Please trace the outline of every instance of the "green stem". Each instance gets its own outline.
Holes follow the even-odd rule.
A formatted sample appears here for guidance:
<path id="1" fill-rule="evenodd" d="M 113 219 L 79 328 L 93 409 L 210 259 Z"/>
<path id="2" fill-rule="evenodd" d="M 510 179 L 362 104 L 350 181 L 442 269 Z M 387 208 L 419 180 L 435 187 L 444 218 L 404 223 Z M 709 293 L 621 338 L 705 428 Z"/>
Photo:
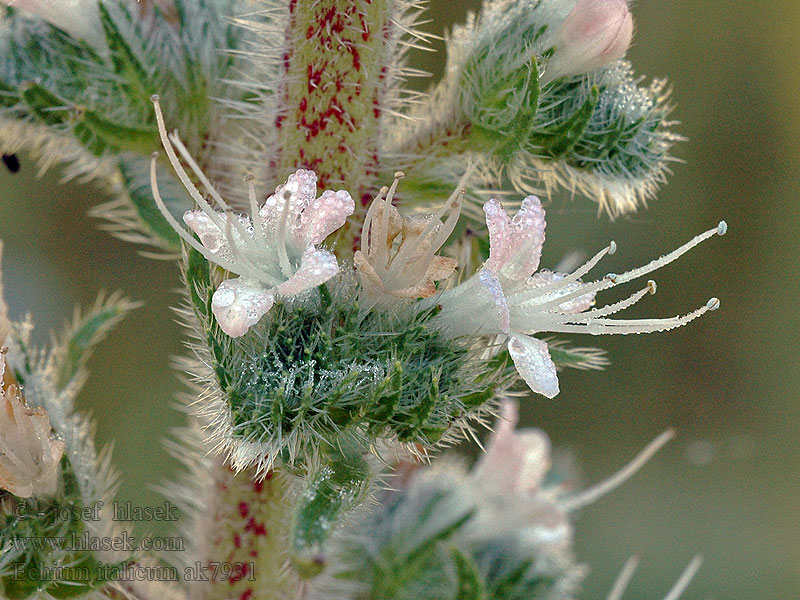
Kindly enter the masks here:
<path id="1" fill-rule="evenodd" d="M 228 600 L 232 598 L 248 598 L 263 600 L 277 600 L 296 596 L 300 584 L 293 572 L 285 568 L 289 557 L 289 526 L 292 508 L 288 498 L 292 476 L 280 471 L 271 471 L 263 481 L 253 480 L 254 471 L 248 470 L 235 474 L 228 466 L 216 464 L 214 489 L 210 490 L 214 505 L 208 507 L 207 530 L 202 534 L 208 545 L 207 555 L 200 560 L 206 580 L 199 584 L 202 589 L 190 589 L 190 597 L 206 600 Z"/>
<path id="2" fill-rule="evenodd" d="M 369 2 L 353 2 L 349 0 L 299 0 L 290 3 L 290 20 L 281 111 L 276 123 L 279 133 L 279 154 L 273 172 L 275 182 L 283 181 L 294 169 L 304 168 L 316 171 L 321 190 L 342 186 L 355 196 L 357 208 L 352 220 L 355 224 L 362 220 L 365 205 L 372 193 L 377 167 L 379 126 L 386 89 L 388 53 L 394 33 L 391 18 L 394 8 L 393 0 L 373 0 Z M 350 248 L 359 227 L 350 224 L 339 237 L 338 250 Z"/>

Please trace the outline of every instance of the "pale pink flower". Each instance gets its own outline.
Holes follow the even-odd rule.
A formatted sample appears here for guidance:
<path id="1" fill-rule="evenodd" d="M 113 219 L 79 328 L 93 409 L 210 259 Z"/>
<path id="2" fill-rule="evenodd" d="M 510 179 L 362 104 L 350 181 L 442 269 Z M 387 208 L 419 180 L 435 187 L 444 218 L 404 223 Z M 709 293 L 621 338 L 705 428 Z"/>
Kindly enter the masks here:
<path id="1" fill-rule="evenodd" d="M 53 438 L 49 417 L 45 409 L 40 407 L 33 409 L 26 404 L 16 383 L 8 383 L 6 371 L 5 348 L 0 353 L 0 380 L 4 381 L 0 393 L 0 487 L 19 497 L 28 498 L 34 496 L 51 496 L 56 492 L 60 460 L 64 451 L 64 442 Z"/>
<path id="2" fill-rule="evenodd" d="M 473 475 L 494 492 L 504 495 L 513 495 L 521 493 L 537 493 L 545 476 L 551 467 L 550 455 L 551 447 L 547 435 L 539 429 L 528 429 L 516 430 L 518 419 L 518 408 L 515 402 L 507 400 L 502 402 L 500 417 L 496 423 L 485 452 L 480 458 L 473 469 Z"/>
<path id="3" fill-rule="evenodd" d="M 496 534 L 498 529 L 507 527 L 540 552 L 557 553 L 567 551 L 571 543 L 572 527 L 567 512 L 559 503 L 560 488 L 546 489 L 542 484 L 551 467 L 550 454 L 551 450 L 550 441 L 545 433 L 537 429 L 515 429 L 518 422 L 518 408 L 515 402 L 506 399 L 501 406 L 501 415 L 495 425 L 493 434 L 488 441 L 485 453 L 478 461 L 471 473 L 483 509 L 477 516 L 476 530 L 485 530 Z"/>
<path id="4" fill-rule="evenodd" d="M 716 234 L 723 235 L 727 228 L 724 222 L 663 257 L 620 275 L 610 274 L 596 281 L 585 283 L 581 280 L 604 256 L 615 251 L 616 245 L 612 243 L 571 274 L 537 271 L 545 235 L 545 213 L 537 196 L 529 196 L 523 200 L 517 214 L 511 219 L 498 201 L 492 199 L 484 205 L 490 244 L 490 257 L 475 275 L 457 287 L 445 291 L 437 298 L 431 298 L 443 308 L 437 318 L 448 335 L 500 335 L 508 339 L 508 350 L 520 375 L 532 390 L 552 398 L 559 393 L 556 369 L 548 351 L 547 343 L 531 336 L 541 332 L 604 334 L 621 334 L 663 331 L 680 326 L 719 306 L 719 300 L 713 298 L 704 306 L 684 316 L 664 319 L 618 320 L 604 318 L 632 305 L 647 294 L 655 292 L 655 282 L 649 281 L 645 287 L 626 299 L 600 308 L 593 308 L 596 293 L 643 276 L 671 262 L 696 245 Z"/>
<path id="5" fill-rule="evenodd" d="M 592 71 L 623 57 L 631 44 L 633 32 L 633 20 L 628 8 L 626 0 L 579 0 L 557 31 L 554 42 L 555 52 L 547 62 L 546 75 L 548 80 L 569 75 L 575 75 Z"/>
<path id="6" fill-rule="evenodd" d="M 162 213 L 182 238 L 210 261 L 239 276 L 222 282 L 212 296 L 212 311 L 224 332 L 233 337 L 242 336 L 268 312 L 278 297 L 288 298 L 304 294 L 335 276 L 340 269 L 333 252 L 318 247 L 329 235 L 342 226 L 356 206 L 348 191 L 324 191 L 320 197 L 316 196 L 316 174 L 311 170 L 298 170 L 259 207 L 252 181 L 249 186 L 251 210 L 249 215 L 235 214 L 214 188 L 188 153 L 177 136 L 167 134 L 158 102 L 154 97 L 159 128 L 166 153 L 178 176 L 201 209 L 184 213 L 184 221 L 198 236 L 202 244 L 197 242 L 172 216 L 160 196 L 156 181 L 155 156 L 151 167 L 151 181 L 156 202 Z M 192 183 L 177 157 L 175 147 L 221 209 L 212 208 Z"/>

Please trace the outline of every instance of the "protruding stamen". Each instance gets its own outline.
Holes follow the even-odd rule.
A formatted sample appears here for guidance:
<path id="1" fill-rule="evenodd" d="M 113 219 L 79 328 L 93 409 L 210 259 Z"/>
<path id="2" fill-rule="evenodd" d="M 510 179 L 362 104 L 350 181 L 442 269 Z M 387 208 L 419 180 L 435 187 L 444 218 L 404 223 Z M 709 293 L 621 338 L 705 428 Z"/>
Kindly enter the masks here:
<path id="1" fill-rule="evenodd" d="M 370 246 L 375 246 L 375 241 L 379 236 L 373 230 L 373 225 L 374 217 L 378 207 L 389 188 L 385 186 L 380 188 L 378 195 L 372 201 L 365 217 L 364 223 L 362 227 L 361 246 L 361 252 L 366 256 L 371 257 Z"/>
<path id="2" fill-rule="evenodd" d="M 167 221 L 173 228 L 179 236 L 208 260 L 218 264 L 228 271 L 242 275 L 242 269 L 233 263 L 216 254 L 210 252 L 184 229 L 173 216 L 165 204 L 161 196 L 158 188 L 156 172 L 158 152 L 154 152 L 151 156 L 150 181 L 153 194 L 156 204 L 162 214 Z"/>
<path id="3" fill-rule="evenodd" d="M 244 178 L 248 185 L 248 193 L 250 206 L 251 218 L 255 230 L 259 236 L 265 239 L 267 234 L 262 221 L 258 204 L 254 182 L 255 177 L 251 174 L 247 174 Z"/>
<path id="4" fill-rule="evenodd" d="M 621 600 L 623 595 L 631 580 L 640 561 L 640 556 L 637 554 L 632 556 L 628 559 L 617 577 L 607 598 L 607 600 Z"/>
<path id="5" fill-rule="evenodd" d="M 222 210 L 226 212 L 228 217 L 226 223 L 230 223 L 242 238 L 246 245 L 252 238 L 239 221 L 238 216 L 232 219 L 233 211 L 218 192 L 215 189 L 210 181 L 185 147 L 180 138 L 177 132 L 168 136 L 181 156 L 190 167 L 192 171 Z"/>
<path id="6" fill-rule="evenodd" d="M 545 295 L 554 290 L 559 289 L 579 279 L 587 273 L 607 254 L 612 254 L 612 248 L 616 252 L 616 244 L 612 241 L 610 244 L 595 255 L 572 273 L 563 278 L 548 284 L 542 286 L 538 286 L 530 290 L 516 295 L 522 303 L 534 299 L 540 296 Z"/>
<path id="7" fill-rule="evenodd" d="M 630 462 L 612 476 L 596 485 L 566 499 L 561 502 L 563 508 L 568 511 L 574 511 L 589 505 L 616 488 L 629 479 L 637 472 L 667 443 L 676 435 L 674 429 L 668 429 L 651 442 Z"/>
<path id="8" fill-rule="evenodd" d="M 678 600 L 690 583 L 702 565 L 703 561 L 702 555 L 697 555 L 692 560 L 664 599 L 665 600 Z"/>
<path id="9" fill-rule="evenodd" d="M 640 290 L 633 294 L 628 298 L 600 308 L 572 315 L 567 315 L 560 321 L 566 323 L 577 323 L 589 321 L 595 318 L 613 314 L 628 308 L 636 303 L 641 299 L 648 294 L 654 294 L 656 286 L 654 281 L 648 281 L 648 286 Z"/>
<path id="10" fill-rule="evenodd" d="M 548 326 L 544 330 L 556 333 L 582 333 L 594 335 L 624 335 L 667 331 L 685 325 L 712 309 L 707 304 L 683 316 L 660 319 L 605 319 L 601 318 L 589 320 L 582 324 L 561 324 L 557 323 L 552 326 Z"/>
<path id="11" fill-rule="evenodd" d="M 437 235 L 431 242 L 430 257 L 434 254 L 448 238 L 454 229 L 460 214 L 461 205 L 465 191 L 463 187 L 472 171 L 471 166 L 460 180 L 456 188 L 443 206 L 433 215 L 428 224 L 417 239 L 421 242 L 436 231 Z M 409 244 L 404 244 L 394 258 L 388 274 L 394 275 L 403 269 L 413 254 L 415 248 Z M 452 211 L 443 225 L 441 218 L 449 211 Z"/>
<path id="12" fill-rule="evenodd" d="M 179 136 L 178 132 L 176 130 L 168 136 L 173 145 L 177 150 L 181 157 L 189 166 L 192 171 L 202 184 L 207 190 L 211 196 L 223 211 L 228 211 L 232 210 L 221 196 L 216 190 L 200 167 L 188 151 Z"/>
<path id="13" fill-rule="evenodd" d="M 718 234 L 723 235 L 727 230 L 727 226 L 723 220 L 718 226 L 703 233 L 697 236 L 672 252 L 641 267 L 627 272 L 621 275 L 618 280 L 618 283 L 623 283 L 640 277 L 658 269 L 666 265 L 675 260 L 702 242 Z"/>
<path id="14" fill-rule="evenodd" d="M 170 163 L 186 189 L 198 205 L 209 217 L 214 224 L 218 227 L 221 232 L 226 228 L 214 209 L 208 204 L 199 191 L 194 185 L 177 157 L 166 129 L 164 120 L 157 94 L 151 97 L 154 106 L 158 128 L 161 141 Z"/>

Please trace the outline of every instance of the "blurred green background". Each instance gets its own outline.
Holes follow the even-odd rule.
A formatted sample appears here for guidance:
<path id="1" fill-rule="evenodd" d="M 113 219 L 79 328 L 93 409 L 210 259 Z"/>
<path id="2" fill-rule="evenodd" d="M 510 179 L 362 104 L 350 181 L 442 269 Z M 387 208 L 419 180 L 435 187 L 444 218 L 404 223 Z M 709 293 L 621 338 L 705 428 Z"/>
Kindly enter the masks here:
<path id="1" fill-rule="evenodd" d="M 625 559 L 637 551 L 643 560 L 626 600 L 662 598 L 694 553 L 702 553 L 707 561 L 684 598 L 800 598 L 800 376 L 799 352 L 800 140 L 800 2 L 779 0 L 766 5 L 738 0 L 644 0 L 633 7 L 638 29 L 630 56 L 640 74 L 671 78 L 679 130 L 689 138 L 674 153 L 687 164 L 676 164 L 670 182 L 646 210 L 612 223 L 585 200 L 556 197 L 548 209 L 548 237 L 543 264 L 550 267 L 573 249 L 591 253 L 615 238 L 620 250 L 605 263 L 605 270 L 620 272 L 666 252 L 724 218 L 730 227 L 727 237 L 714 239 L 656 274 L 659 294 L 636 307 L 630 316 L 670 316 L 688 311 L 718 295 L 723 308 L 677 331 L 655 335 L 572 340 L 606 348 L 614 364 L 604 372 L 563 372 L 560 395 L 554 401 L 535 396 L 523 403 L 524 422 L 547 430 L 557 448 L 569 451 L 579 465 L 581 481 L 587 485 L 610 474 L 665 428 L 675 426 L 679 436 L 633 480 L 576 516 L 578 558 L 592 566 L 583 598 L 604 598 Z M 22 171 L 14 176 L 0 168 L 0 236 L 5 242 L 4 272 L 7 296 L 14 318 L 32 311 L 37 325 L 36 339 L 43 343 L 72 313 L 74 304 L 91 304 L 99 290 L 120 290 L 147 304 L 120 325 L 89 364 L 93 374 L 78 402 L 96 417 L 99 444 L 115 443 L 115 462 L 123 476 L 118 498 L 147 504 L 161 501 L 148 485 L 171 477 L 175 467 L 159 440 L 183 420 L 172 404 L 181 385 L 169 358 L 182 352 L 182 333 L 170 308 L 179 302 L 177 266 L 140 257 L 136 249 L 98 230 L 85 212 L 106 198 L 93 186 L 61 185 L 56 169 L 37 179 L 34 164 L 22 156 Z M 433 0 L 430 30 L 439 33 L 478 3 Z M 443 55 L 414 54 L 414 62 L 430 70 L 440 69 Z"/>

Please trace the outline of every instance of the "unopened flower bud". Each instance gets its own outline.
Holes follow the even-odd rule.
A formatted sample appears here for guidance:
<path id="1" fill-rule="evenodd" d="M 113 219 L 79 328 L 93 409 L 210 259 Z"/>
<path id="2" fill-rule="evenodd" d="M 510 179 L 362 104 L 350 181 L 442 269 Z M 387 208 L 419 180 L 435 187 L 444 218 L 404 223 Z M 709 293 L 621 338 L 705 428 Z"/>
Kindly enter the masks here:
<path id="1" fill-rule="evenodd" d="M 56 490 L 59 464 L 64 451 L 64 442 L 53 439 L 49 416 L 42 407 L 32 409 L 25 401 L 17 384 L 11 384 L 0 390 L 0 489 L 4 489 L 19 497 L 28 498 L 34 496 L 52 496 Z M 0 379 L 5 373 L 6 367 L 4 351 L 0 356 Z"/>
<path id="2" fill-rule="evenodd" d="M 557 33 L 554 42 L 555 52 L 547 64 L 546 79 L 550 80 L 567 75 L 575 75 L 592 71 L 623 57 L 631 43 L 633 31 L 633 22 L 626 0 L 580 0 L 567 16 Z"/>

